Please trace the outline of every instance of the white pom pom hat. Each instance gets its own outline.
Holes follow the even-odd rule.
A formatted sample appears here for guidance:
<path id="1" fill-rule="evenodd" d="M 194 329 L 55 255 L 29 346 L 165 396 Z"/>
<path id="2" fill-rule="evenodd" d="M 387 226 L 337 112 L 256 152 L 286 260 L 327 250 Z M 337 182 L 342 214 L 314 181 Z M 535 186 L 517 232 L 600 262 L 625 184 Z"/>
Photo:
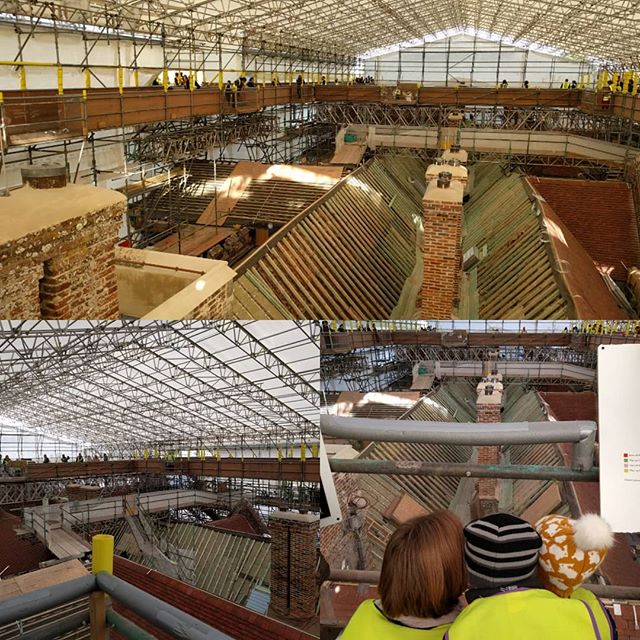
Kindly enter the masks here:
<path id="1" fill-rule="evenodd" d="M 609 524 L 597 514 L 586 514 L 576 520 L 553 514 L 542 518 L 534 525 L 542 540 L 542 546 L 539 557 L 539 575 L 546 588 L 562 597 L 568 597 L 595 572 L 604 559 L 608 550 L 613 546 L 614 536 Z"/>

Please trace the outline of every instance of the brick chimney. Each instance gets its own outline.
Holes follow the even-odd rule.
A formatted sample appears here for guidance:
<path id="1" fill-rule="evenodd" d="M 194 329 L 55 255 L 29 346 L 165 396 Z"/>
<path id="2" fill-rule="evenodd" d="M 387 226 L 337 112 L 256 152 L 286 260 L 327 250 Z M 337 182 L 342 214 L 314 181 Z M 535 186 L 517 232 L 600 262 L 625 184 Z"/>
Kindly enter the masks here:
<path id="1" fill-rule="evenodd" d="M 461 183 L 452 179 L 452 173 L 442 170 L 437 179 L 429 182 L 423 199 L 424 225 L 423 258 L 424 262 L 423 281 L 421 299 L 421 319 L 447 319 L 451 318 L 459 297 L 459 278 L 461 263 L 462 222 L 463 200 L 463 187 Z"/>
<path id="2" fill-rule="evenodd" d="M 432 180 L 437 180 L 439 173 L 443 172 L 449 172 L 452 176 L 452 180 L 460 182 L 465 190 L 468 183 L 468 169 L 457 159 L 446 160 L 443 158 L 436 158 L 434 163 L 428 166 L 425 175 L 427 184 Z"/>
<path id="3" fill-rule="evenodd" d="M 270 586 L 271 596 L 270 613 L 275 617 L 298 623 L 304 623 L 316 617 L 316 608 L 319 595 L 319 588 L 316 577 L 317 553 L 317 540 L 319 528 L 319 516 L 311 514 L 303 514 L 286 511 L 275 511 L 270 515 L 269 526 L 271 537 L 271 575 Z"/>
<path id="4" fill-rule="evenodd" d="M 34 319 L 44 318 L 61 319 L 83 318 L 102 319 L 119 317 L 114 257 L 114 248 L 126 207 L 126 198 L 116 191 L 84 185 L 67 184 L 65 167 L 35 166 L 23 170 L 23 187 L 10 192 L 10 196 L 3 198 L 0 213 L 0 288 L 4 293 L 0 298 L 0 317 L 11 319 L 25 318 Z"/>
<path id="5" fill-rule="evenodd" d="M 503 392 L 502 376 L 493 372 L 492 362 L 484 362 L 485 375 L 478 385 L 476 405 L 478 423 L 494 423 L 501 422 L 501 412 Z M 477 492 L 479 504 L 480 515 L 485 515 L 497 512 L 499 508 L 499 489 L 498 478 L 479 478 L 477 485 Z M 479 446 L 478 459 L 478 464 L 493 465 L 500 463 L 500 452 L 498 446 L 488 445 Z"/>
<path id="6" fill-rule="evenodd" d="M 443 152 L 442 157 L 445 161 L 448 161 L 457 159 L 463 165 L 467 163 L 468 159 L 468 152 L 461 148 L 459 144 L 452 144 L 449 149 L 447 149 Z"/>

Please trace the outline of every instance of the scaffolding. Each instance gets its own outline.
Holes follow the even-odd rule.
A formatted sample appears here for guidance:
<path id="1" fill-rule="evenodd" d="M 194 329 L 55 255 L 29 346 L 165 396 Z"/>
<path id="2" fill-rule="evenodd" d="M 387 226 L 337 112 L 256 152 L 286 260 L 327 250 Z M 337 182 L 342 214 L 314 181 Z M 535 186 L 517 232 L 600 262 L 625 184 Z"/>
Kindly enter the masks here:
<path id="1" fill-rule="evenodd" d="M 222 321 L 203 323 L 188 321 L 149 323 L 110 321 L 100 323 L 43 321 L 32 323 L 1 321 L 0 326 L 2 381 L 0 385 L 0 414 L 4 423 L 29 433 L 44 433 L 74 442 L 89 456 L 108 454 L 108 459 L 158 458 L 160 453 L 173 456 L 244 457 L 275 456 L 294 447 L 308 451 L 318 442 L 317 409 L 317 326 L 309 322 L 290 322 L 269 326 L 263 323 Z"/>
<path id="2" fill-rule="evenodd" d="M 624 326 L 619 326 L 620 332 L 581 334 L 584 324 L 574 322 L 572 329 L 565 325 L 561 332 L 553 333 L 553 323 L 535 323 L 522 323 L 521 328 L 513 333 L 519 322 L 491 322 L 494 331 L 501 324 L 505 332 L 482 333 L 480 328 L 467 332 L 464 328 L 467 323 L 450 321 L 451 333 L 431 326 L 428 331 L 409 329 L 411 322 L 390 331 L 381 326 L 375 332 L 363 328 L 340 332 L 325 331 L 322 336 L 321 357 L 321 378 L 325 401 L 341 391 L 375 392 L 407 388 L 415 364 L 419 362 L 440 362 L 448 364 L 439 379 L 456 378 L 482 378 L 482 371 L 471 371 L 469 363 L 495 359 L 504 369 L 504 381 L 534 378 L 551 386 L 570 386 L 577 389 L 592 389 L 595 382 L 595 371 L 597 363 L 597 347 L 602 344 L 617 344 L 640 341 L 634 330 L 627 332 Z M 510 367 L 509 363 L 523 366 Z"/>

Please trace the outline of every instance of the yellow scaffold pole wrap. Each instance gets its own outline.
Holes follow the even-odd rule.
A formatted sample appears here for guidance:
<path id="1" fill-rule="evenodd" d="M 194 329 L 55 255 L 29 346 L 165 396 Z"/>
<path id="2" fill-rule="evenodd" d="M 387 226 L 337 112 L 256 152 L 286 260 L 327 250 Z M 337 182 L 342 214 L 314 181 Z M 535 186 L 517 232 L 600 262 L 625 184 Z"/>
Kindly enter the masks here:
<path id="1" fill-rule="evenodd" d="M 97 534 L 92 539 L 92 570 L 93 576 L 103 572 L 113 575 L 114 536 L 103 534 Z M 91 640 L 106 640 L 108 636 L 106 617 L 106 610 L 107 598 L 106 593 L 96 590 L 90 594 L 89 601 L 90 626 L 91 632 Z"/>
<path id="2" fill-rule="evenodd" d="M 617 72 L 615 72 L 612 77 L 612 84 L 614 91 L 618 91 L 618 87 L 619 73 Z"/>
<path id="3" fill-rule="evenodd" d="M 122 67 L 118 67 L 117 73 L 118 89 L 120 95 L 124 94 L 123 93 L 123 71 Z"/>
<path id="4" fill-rule="evenodd" d="M 26 74 L 26 70 L 24 66 L 21 66 L 19 72 L 20 86 L 20 90 L 25 91 L 23 90 L 27 90 Z"/>
<path id="5" fill-rule="evenodd" d="M 306 445 L 302 443 L 300 453 L 300 458 L 302 462 L 305 462 L 306 458 Z"/>
<path id="6" fill-rule="evenodd" d="M 57 70 L 57 81 L 58 95 L 63 95 L 63 67 L 58 65 Z"/>
<path id="7" fill-rule="evenodd" d="M 169 75 L 168 70 L 167 68 L 163 68 L 162 77 L 162 81 L 164 92 L 168 92 L 169 82 Z"/>
<path id="8" fill-rule="evenodd" d="M 314 443 L 311 448 L 311 453 L 313 458 L 318 458 L 319 452 L 319 445 L 316 443 Z"/>
<path id="9" fill-rule="evenodd" d="M 194 91 L 195 87 L 195 76 L 192 70 L 190 70 L 189 73 L 189 87 L 190 91 Z"/>
<path id="10" fill-rule="evenodd" d="M 135 87 L 139 87 L 139 70 L 136 68 L 134 71 L 134 85 Z"/>
<path id="11" fill-rule="evenodd" d="M 111 575 L 113 572 L 114 538 L 112 535 L 102 534 L 98 534 L 92 537 L 92 571 L 93 575 L 97 575 L 98 573 L 105 572 Z"/>

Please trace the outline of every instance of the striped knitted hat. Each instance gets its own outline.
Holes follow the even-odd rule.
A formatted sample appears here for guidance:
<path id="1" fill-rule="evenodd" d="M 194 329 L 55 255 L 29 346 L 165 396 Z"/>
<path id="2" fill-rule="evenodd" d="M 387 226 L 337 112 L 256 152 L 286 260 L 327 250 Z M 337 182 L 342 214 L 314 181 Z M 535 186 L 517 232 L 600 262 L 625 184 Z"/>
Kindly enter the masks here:
<path id="1" fill-rule="evenodd" d="M 526 521 L 506 513 L 495 513 L 471 522 L 464 528 L 465 542 L 465 558 L 472 587 L 496 587 L 523 584 L 536 576 L 541 539 L 535 529 Z"/>

